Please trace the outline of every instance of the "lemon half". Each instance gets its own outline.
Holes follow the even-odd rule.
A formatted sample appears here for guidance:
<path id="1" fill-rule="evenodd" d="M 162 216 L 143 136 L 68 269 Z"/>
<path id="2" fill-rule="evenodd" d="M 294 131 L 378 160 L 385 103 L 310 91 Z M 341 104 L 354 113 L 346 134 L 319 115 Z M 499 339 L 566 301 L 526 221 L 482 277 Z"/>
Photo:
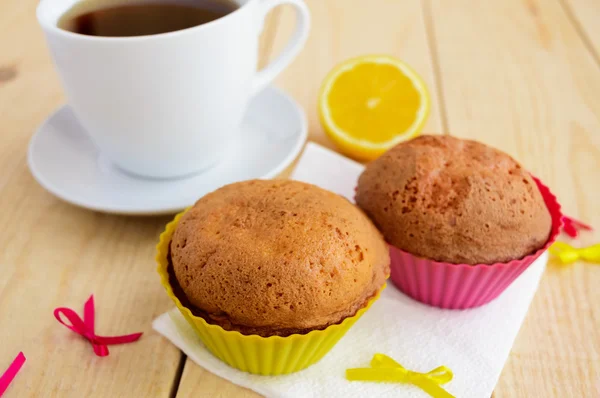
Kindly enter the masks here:
<path id="1" fill-rule="evenodd" d="M 372 160 L 400 142 L 414 137 L 419 134 L 429 114 L 430 104 L 428 91 L 421 77 L 405 63 L 395 58 L 384 55 L 369 55 L 348 60 L 335 67 L 326 77 L 321 88 L 318 105 L 321 121 L 327 134 L 339 147 L 343 152 L 352 157 L 363 160 Z"/>

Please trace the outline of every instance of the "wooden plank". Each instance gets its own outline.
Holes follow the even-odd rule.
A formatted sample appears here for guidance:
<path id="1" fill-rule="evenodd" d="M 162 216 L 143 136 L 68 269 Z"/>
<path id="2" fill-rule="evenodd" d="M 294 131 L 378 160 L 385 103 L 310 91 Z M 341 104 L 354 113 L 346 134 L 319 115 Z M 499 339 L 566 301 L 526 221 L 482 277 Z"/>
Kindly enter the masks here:
<path id="1" fill-rule="evenodd" d="M 106 216 L 81 210 L 59 202 L 36 185 L 24 165 L 27 141 L 38 124 L 64 99 L 33 16 L 36 2 L 0 2 L 0 119 L 3 143 L 0 147 L 0 209 L 0 225 L 4 226 L 0 247 L 0 341 L 0 369 L 4 368 L 19 350 L 24 350 L 29 360 L 6 396 L 168 396 L 181 358 L 179 352 L 150 330 L 150 320 L 171 306 L 155 278 L 151 249 L 167 218 L 129 218 Z M 600 197 L 597 185 L 600 148 L 598 91 L 600 87 L 597 64 L 558 2 L 456 2 L 435 1 L 432 5 L 434 43 L 439 51 L 440 74 L 450 130 L 462 136 L 474 137 L 509 151 L 557 190 L 568 212 L 600 226 L 595 204 Z M 529 396 L 533 397 L 592 396 L 600 373 L 598 335 L 599 269 L 580 264 L 568 270 L 548 269 L 494 397 Z M 315 109 L 319 83 L 335 62 L 361 53 L 388 52 L 404 58 L 420 72 L 434 92 L 434 80 L 420 2 L 378 1 L 365 6 L 359 0 L 315 1 L 309 1 L 315 21 L 311 38 L 300 58 L 278 79 L 278 84 L 295 96 L 308 111 L 312 139 L 330 146 L 319 125 Z M 111 335 L 141 330 L 147 333 L 137 344 L 113 348 L 110 358 L 97 358 L 90 354 L 90 347 L 53 320 L 52 309 L 63 304 L 79 309 L 91 291 L 97 295 L 97 332 Z M 252 395 L 189 363 L 184 370 L 179 396 Z M 281 15 L 282 27 L 273 44 L 276 53 L 294 24 L 288 9 Z M 443 130 L 435 93 L 428 131 Z M 589 11 L 568 3 L 582 20 Z"/>
<path id="2" fill-rule="evenodd" d="M 593 53 L 599 68 L 600 66 L 600 2 L 596 0 L 560 0 L 567 15 L 572 21 L 589 50 Z"/>
<path id="3" fill-rule="evenodd" d="M 0 272 L 0 369 L 4 370 L 19 351 L 25 352 L 27 362 L 7 392 L 5 397 L 106 397 L 145 396 L 168 397 L 181 353 L 151 330 L 151 320 L 171 307 L 154 271 L 153 247 L 167 218 L 133 218 L 106 216 L 72 207 L 54 198 L 35 183 L 26 166 L 27 143 L 37 126 L 65 100 L 35 17 L 36 1 L 8 1 L 0 3 L 0 121 L 2 135 L 0 150 Z M 102 359 L 95 356 L 90 345 L 58 323 L 52 315 L 54 307 L 69 306 L 81 313 L 83 304 L 92 292 L 96 295 L 97 333 L 107 335 L 144 331 L 145 335 L 135 344 L 111 347 L 111 355 Z"/>
<path id="4" fill-rule="evenodd" d="M 252 391 L 236 385 L 215 375 L 199 366 L 192 361 L 188 359 L 184 369 L 177 393 L 177 398 L 199 398 L 203 397 L 212 398 L 229 398 L 233 397 L 246 398 L 258 398 L 262 396 Z"/>
<path id="5" fill-rule="evenodd" d="M 600 70 L 559 3 L 555 1 L 544 2 L 509 0 L 501 2 L 485 2 L 432 0 L 431 5 L 432 23 L 440 65 L 443 99 L 447 109 L 449 130 L 458 136 L 478 139 L 509 152 L 554 189 L 563 205 L 566 213 L 581 218 L 600 228 L 600 213 L 596 210 L 600 195 L 600 102 L 597 95 L 600 90 Z M 581 264 L 568 268 L 548 267 L 493 397 L 580 397 L 597 396 L 600 371 L 600 306 L 600 268 Z M 582 239 L 582 244 L 591 243 L 593 235 Z"/>
<path id="6" fill-rule="evenodd" d="M 295 62 L 281 74 L 275 83 L 293 96 L 305 109 L 309 124 L 310 140 L 334 149 L 334 145 L 325 135 L 318 119 L 317 102 L 320 85 L 327 74 L 335 65 L 342 61 L 356 56 L 381 53 L 393 55 L 408 63 L 422 76 L 428 87 L 431 95 L 432 109 L 424 131 L 439 133 L 443 131 L 433 68 L 430 54 L 427 34 L 424 23 L 421 2 L 403 2 L 384 0 L 369 1 L 367 5 L 363 0 L 330 0 L 326 1 L 308 0 L 308 4 L 312 14 L 312 29 L 306 46 Z M 284 46 L 294 27 L 294 16 L 293 9 L 285 7 L 282 14 L 281 28 L 276 39 L 272 56 L 273 59 Z"/>
<path id="7" fill-rule="evenodd" d="M 306 47 L 289 68 L 284 71 L 275 83 L 294 97 L 305 109 L 309 122 L 309 139 L 332 148 L 333 144 L 326 138 L 319 123 L 316 108 L 317 97 L 320 84 L 327 73 L 336 63 L 354 56 L 372 53 L 386 53 L 394 55 L 406 61 L 420 73 L 430 88 L 432 99 L 432 109 L 426 130 L 436 132 L 442 131 L 433 71 L 420 2 L 394 2 L 386 0 L 371 0 L 367 8 L 362 0 L 306 0 L 312 14 L 312 29 Z M 177 397 L 208 397 L 225 396 L 254 397 L 258 395 L 248 390 L 238 387 L 210 373 L 188 359 L 179 387 Z M 294 27 L 294 13 L 291 8 L 283 7 L 270 59 L 274 58 L 284 46 Z"/>
<path id="8" fill-rule="evenodd" d="M 27 363 L 7 393 L 7 397 L 34 396 L 64 397 L 99 396 L 170 396 L 176 379 L 181 352 L 151 330 L 151 320 L 172 306 L 159 283 L 154 270 L 154 245 L 168 218 L 134 218 L 107 216 L 75 208 L 56 199 L 45 191 L 33 180 L 26 166 L 27 143 L 38 125 L 64 101 L 61 87 L 45 46 L 44 38 L 34 18 L 36 2 L 1 2 L 0 7 L 0 113 L 3 143 L 0 147 L 0 204 L 6 211 L 0 212 L 0 223 L 3 227 L 0 248 L 0 326 L 0 369 L 4 369 L 19 351 L 25 351 Z M 90 293 L 96 294 L 97 332 L 105 335 L 143 331 L 146 335 L 136 344 L 111 348 L 111 355 L 106 358 L 95 358 L 88 343 L 74 335 L 54 320 L 52 312 L 55 307 L 68 306 L 80 311 Z M 260 47 L 263 54 L 270 52 L 274 27 L 271 23 L 266 29 Z"/>
<path id="9" fill-rule="evenodd" d="M 235 385 L 213 374 L 197 365 L 191 360 L 186 358 L 181 378 L 176 389 L 176 397 L 199 397 L 222 398 L 236 396 L 252 398 L 260 396 L 251 391 Z M 267 17 L 263 31 L 261 35 L 259 49 L 260 53 L 259 60 L 259 68 L 266 66 L 270 58 L 275 40 L 281 14 L 281 9 L 277 8 L 270 13 Z M 292 165 L 283 172 L 283 176 L 288 175 L 292 169 Z"/>

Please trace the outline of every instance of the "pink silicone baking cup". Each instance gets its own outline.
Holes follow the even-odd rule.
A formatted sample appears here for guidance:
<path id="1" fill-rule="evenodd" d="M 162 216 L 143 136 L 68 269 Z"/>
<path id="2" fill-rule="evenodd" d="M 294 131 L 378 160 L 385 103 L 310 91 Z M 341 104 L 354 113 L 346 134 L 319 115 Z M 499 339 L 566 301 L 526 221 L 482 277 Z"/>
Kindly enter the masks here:
<path id="1" fill-rule="evenodd" d="M 449 309 L 464 309 L 477 307 L 486 304 L 497 297 L 541 255 L 545 252 L 554 241 L 559 233 L 562 224 L 560 205 L 556 198 L 544 184 L 537 178 L 533 177 L 541 193 L 552 218 L 552 229 L 547 243 L 536 252 L 521 259 L 503 263 L 470 265 L 439 262 L 418 257 L 390 245 L 391 269 L 391 278 L 394 284 L 404 293 L 416 300 L 429 305 Z"/>

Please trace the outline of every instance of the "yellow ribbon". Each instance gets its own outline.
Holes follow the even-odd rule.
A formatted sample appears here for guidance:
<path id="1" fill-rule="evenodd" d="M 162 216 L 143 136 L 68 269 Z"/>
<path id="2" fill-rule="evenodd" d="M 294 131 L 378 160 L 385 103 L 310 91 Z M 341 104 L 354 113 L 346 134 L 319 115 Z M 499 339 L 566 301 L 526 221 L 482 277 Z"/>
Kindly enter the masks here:
<path id="1" fill-rule="evenodd" d="M 420 388 L 434 398 L 456 398 L 443 389 L 441 385 L 451 381 L 453 377 L 453 373 L 449 368 L 442 366 L 436 368 L 427 373 L 419 373 L 408 370 L 391 358 L 383 354 L 375 354 L 371 362 L 371 368 L 362 368 L 346 369 L 346 376 L 347 380 L 352 381 L 394 382 L 411 384 Z"/>
<path id="2" fill-rule="evenodd" d="M 575 248 L 564 242 L 555 242 L 549 249 L 550 253 L 558 259 L 563 264 L 570 264 L 576 261 L 580 260 L 592 263 L 600 263 L 600 244 L 596 244 L 588 247 L 580 248 Z"/>

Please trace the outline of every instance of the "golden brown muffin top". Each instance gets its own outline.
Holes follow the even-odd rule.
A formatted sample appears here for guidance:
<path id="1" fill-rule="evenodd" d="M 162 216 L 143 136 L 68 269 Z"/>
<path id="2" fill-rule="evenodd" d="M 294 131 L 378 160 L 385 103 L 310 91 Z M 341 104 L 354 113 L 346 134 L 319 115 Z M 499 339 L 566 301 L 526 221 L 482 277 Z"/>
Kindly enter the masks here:
<path id="1" fill-rule="evenodd" d="M 381 288 L 389 274 L 389 255 L 387 246 L 381 235 L 363 212 L 341 196 L 312 185 L 295 181 L 275 180 L 253 180 L 228 185 L 201 198 L 180 220 L 171 241 L 171 258 L 175 275 L 183 291 L 193 306 L 197 307 L 207 320 L 233 330 L 263 335 L 285 335 L 293 331 L 324 328 L 354 314 Z"/>
<path id="2" fill-rule="evenodd" d="M 418 256 L 443 262 L 471 264 L 505 262 L 521 258 L 537 250 L 546 243 L 551 229 L 551 216 L 534 180 L 515 160 L 505 153 L 475 141 L 457 139 L 449 136 L 422 136 L 410 141 L 399 144 L 368 165 L 359 179 L 356 198 L 358 204 L 371 218 L 383 233 L 387 241 L 398 248 Z"/>

